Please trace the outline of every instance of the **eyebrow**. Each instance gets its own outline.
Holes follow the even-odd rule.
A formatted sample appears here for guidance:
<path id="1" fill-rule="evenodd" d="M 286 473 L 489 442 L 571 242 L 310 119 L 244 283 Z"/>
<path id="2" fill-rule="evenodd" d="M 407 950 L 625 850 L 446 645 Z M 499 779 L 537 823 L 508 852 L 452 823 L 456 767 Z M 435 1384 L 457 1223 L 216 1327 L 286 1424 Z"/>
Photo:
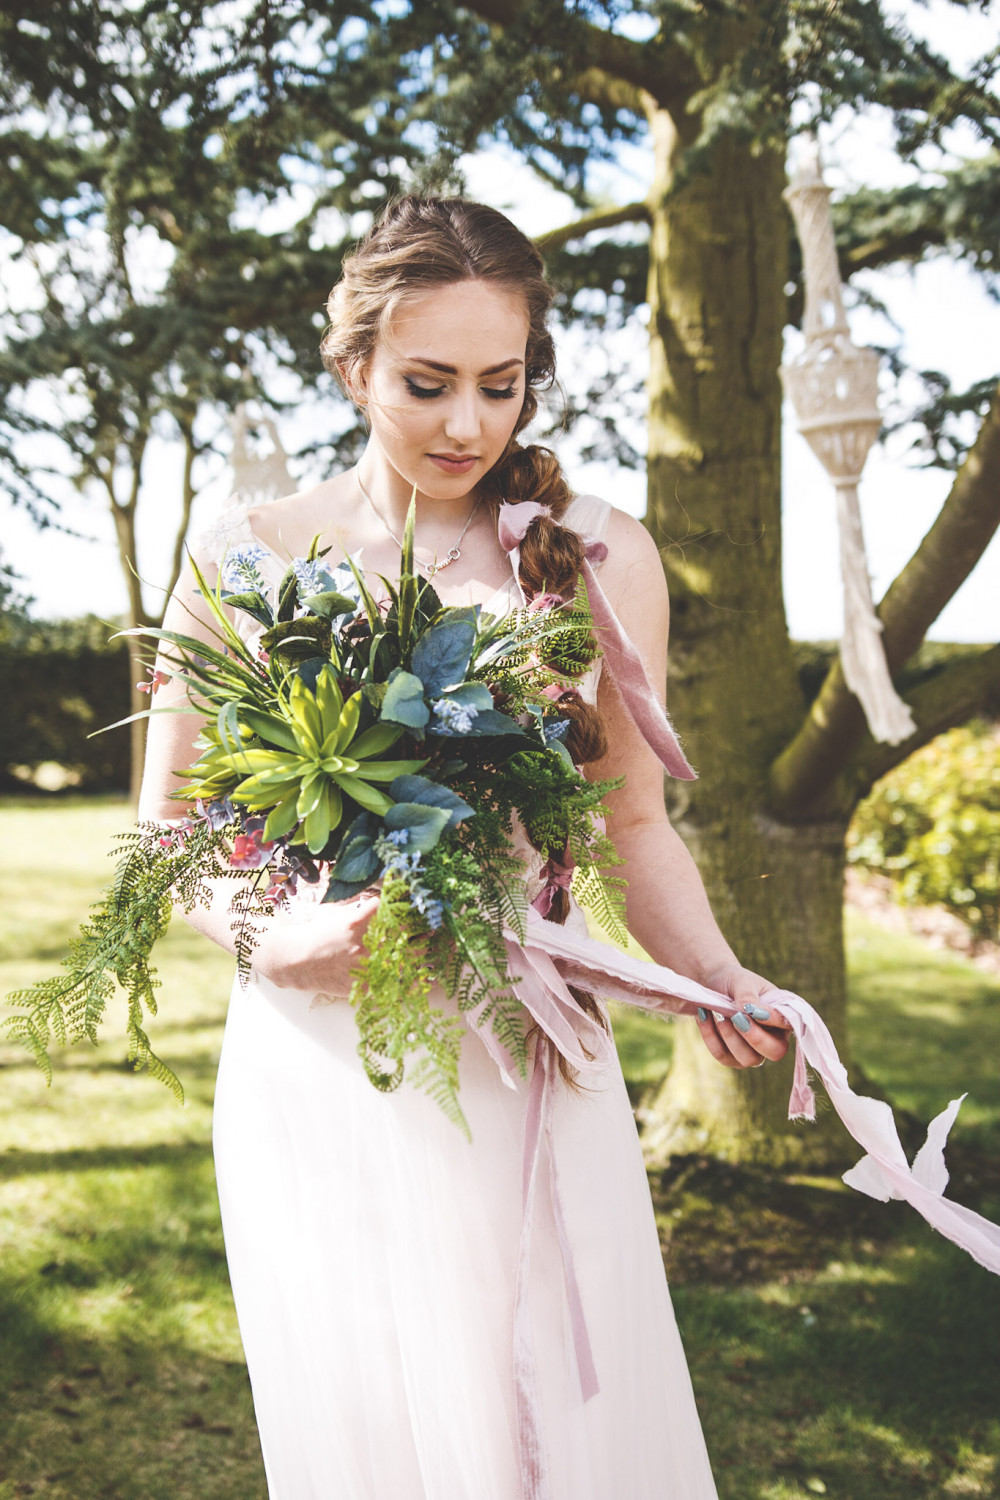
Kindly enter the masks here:
<path id="1" fill-rule="evenodd" d="M 524 361 L 518 358 L 512 358 L 506 361 L 484 369 L 479 372 L 478 378 L 499 373 L 515 367 L 523 366 Z M 458 373 L 455 367 L 418 356 L 412 356 L 412 362 L 421 364 L 445 374 L 454 375 Z"/>

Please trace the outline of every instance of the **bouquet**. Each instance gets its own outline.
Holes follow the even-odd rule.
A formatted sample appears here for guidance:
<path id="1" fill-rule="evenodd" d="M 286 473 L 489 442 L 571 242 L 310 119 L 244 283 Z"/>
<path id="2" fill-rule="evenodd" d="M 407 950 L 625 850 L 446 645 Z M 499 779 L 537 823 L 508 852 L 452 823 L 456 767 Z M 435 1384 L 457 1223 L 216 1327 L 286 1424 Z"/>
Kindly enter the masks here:
<path id="1" fill-rule="evenodd" d="M 597 654 L 585 587 L 571 601 L 545 594 L 514 614 L 493 617 L 478 607 L 446 607 L 413 565 L 414 502 L 403 535 L 399 583 L 383 579 L 387 598 L 376 603 L 354 559 L 329 570 L 315 538 L 307 557 L 293 559 L 276 590 L 268 590 L 259 565 L 266 551 L 255 542 L 228 552 L 213 589 L 195 565 L 196 580 L 214 621 L 211 643 L 174 630 L 137 628 L 160 647 L 150 689 L 175 673 L 184 679 L 189 706 L 145 711 L 199 713 L 198 756 L 175 795 L 197 810 L 168 823 L 141 823 L 124 835 L 115 875 L 64 960 L 64 973 L 10 997 L 16 1012 L 5 1023 L 51 1078 L 49 1046 L 86 1037 L 93 1041 L 116 982 L 125 990 L 130 1057 L 182 1095 L 180 1082 L 151 1046 L 143 1021 L 156 1011 L 157 978 L 149 957 L 174 909 L 209 903 L 219 878 L 238 882 L 231 904 L 239 975 L 250 976 L 258 920 L 311 887 L 312 900 L 341 901 L 377 885 L 381 893 L 351 990 L 364 1068 L 377 1089 L 394 1090 L 406 1074 L 461 1125 L 457 1073 L 465 1013 L 494 1034 L 524 1076 L 528 1070 L 523 1015 L 508 976 L 504 930 L 524 941 L 527 901 L 523 864 L 512 843 L 516 820 L 562 886 L 574 870 L 574 889 L 608 930 L 621 933 L 622 880 L 606 871 L 619 862 L 603 830 L 602 799 L 618 782 L 587 782 L 562 743 L 571 723 L 560 703 Z M 244 641 L 228 612 L 243 611 L 260 627 L 257 641 Z M 430 1002 L 435 981 L 455 1003 L 448 1012 Z"/>

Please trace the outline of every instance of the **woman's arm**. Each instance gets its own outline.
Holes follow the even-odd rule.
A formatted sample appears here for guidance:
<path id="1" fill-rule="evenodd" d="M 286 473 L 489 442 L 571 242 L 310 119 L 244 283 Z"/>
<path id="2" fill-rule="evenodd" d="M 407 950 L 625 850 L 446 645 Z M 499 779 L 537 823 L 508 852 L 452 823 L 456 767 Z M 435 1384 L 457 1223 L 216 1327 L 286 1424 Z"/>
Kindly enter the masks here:
<path id="1" fill-rule="evenodd" d="M 362 953 L 363 934 L 378 904 L 378 896 L 365 893 L 356 901 L 316 906 L 305 924 L 280 911 L 253 918 L 258 940 L 253 959 L 253 968 L 279 986 L 346 996 L 352 987 L 351 970 Z M 155 821 L 178 819 L 193 811 L 189 804 L 170 796 L 198 755 L 194 743 L 203 719 L 193 712 L 153 713 L 148 722 L 147 746 L 139 808 L 139 819 Z M 188 564 L 167 607 L 164 627 L 217 645 L 210 613 L 198 591 L 193 571 Z M 209 882 L 212 896 L 209 906 L 197 905 L 183 916 L 196 929 L 232 954 L 237 949 L 230 904 L 237 884 L 222 876 Z M 151 705 L 154 709 L 184 708 L 189 704 L 183 679 L 173 676 L 155 692 Z M 171 664 L 161 652 L 156 667 L 171 674 Z M 211 580 L 215 569 L 204 569 Z"/>
<path id="2" fill-rule="evenodd" d="M 602 761 L 587 768 L 595 779 L 625 776 L 625 786 L 607 798 L 610 813 L 608 831 L 625 863 L 622 873 L 628 881 L 627 912 L 629 929 L 651 958 L 728 995 L 741 1006 L 757 1007 L 756 1018 L 749 1014 L 736 1025 L 708 1017 L 697 1024 L 708 1048 L 721 1063 L 735 1067 L 757 1066 L 765 1058 L 778 1059 L 787 1049 L 787 1036 L 758 1024 L 767 1005 L 766 992 L 775 986 L 741 965 L 717 925 L 695 863 L 667 817 L 663 794 L 663 767 L 642 738 L 610 683 L 603 676 L 598 698 L 611 749 Z M 641 524 L 616 510 L 609 523 L 608 556 L 601 569 L 601 584 L 658 689 L 666 680 L 669 609 L 663 568 L 654 542 Z"/>

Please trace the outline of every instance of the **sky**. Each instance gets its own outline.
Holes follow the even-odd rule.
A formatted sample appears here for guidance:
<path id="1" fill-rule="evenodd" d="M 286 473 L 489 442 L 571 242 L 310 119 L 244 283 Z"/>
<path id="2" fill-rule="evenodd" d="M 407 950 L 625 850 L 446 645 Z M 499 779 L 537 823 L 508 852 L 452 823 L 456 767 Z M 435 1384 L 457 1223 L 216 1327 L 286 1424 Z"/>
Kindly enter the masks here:
<path id="1" fill-rule="evenodd" d="M 865 274 L 864 286 L 885 301 L 895 329 L 863 307 L 849 313 L 854 341 L 885 344 L 901 331 L 903 356 L 914 366 L 945 371 L 959 387 L 996 372 L 1000 338 L 1000 309 L 970 271 L 941 254 L 910 270 Z M 124 611 L 125 597 L 110 520 L 100 496 L 66 491 L 62 520 L 89 540 L 37 531 L 26 515 L 3 500 L 1 514 L 3 556 L 22 574 L 39 618 L 93 612 L 107 618 Z M 786 408 L 783 460 L 783 527 L 786 605 L 791 633 L 799 639 L 831 639 L 840 633 L 842 614 L 834 491 L 819 463 L 795 428 L 794 414 Z M 919 468 L 905 432 L 871 451 L 861 482 L 861 505 L 874 598 L 879 599 L 932 523 L 952 481 L 947 473 Z M 463 162 L 469 192 L 506 211 L 530 235 L 572 220 L 573 208 L 507 152 L 491 148 Z M 838 192 L 857 185 L 890 186 L 905 172 L 893 150 L 889 126 L 876 115 L 863 120 L 846 112 L 827 128 L 821 140 L 827 181 Z M 157 442 L 147 460 L 145 513 L 139 539 L 139 572 L 152 584 L 162 583 L 180 492 L 180 452 Z M 995 641 L 1000 631 L 1000 535 L 931 629 L 932 638 L 957 641 Z M 938 0 L 929 6 L 905 5 L 908 21 L 959 63 L 996 40 L 1000 3 L 987 12 L 960 12 Z M 645 505 L 643 473 L 607 465 L 581 463 L 569 439 L 557 444 L 575 490 L 596 493 L 639 516 Z M 599 191 L 611 201 L 631 201 L 648 175 L 645 152 L 630 147 L 596 179 Z M 225 498 L 229 478 L 222 472 L 197 503 L 196 522 Z M 643 330 L 636 328 L 628 355 L 638 373 L 646 364 Z M 587 354 L 573 340 L 562 351 L 568 369 Z M 956 149 L 972 152 L 981 149 L 971 138 L 956 140 Z M 296 432 L 289 428 L 286 446 L 295 447 Z"/>

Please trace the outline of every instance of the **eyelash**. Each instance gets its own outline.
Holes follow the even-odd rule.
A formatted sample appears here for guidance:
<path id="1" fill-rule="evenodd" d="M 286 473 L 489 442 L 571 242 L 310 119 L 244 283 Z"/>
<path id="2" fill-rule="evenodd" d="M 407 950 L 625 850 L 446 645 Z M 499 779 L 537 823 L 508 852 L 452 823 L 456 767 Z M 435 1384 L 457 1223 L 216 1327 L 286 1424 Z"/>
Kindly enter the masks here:
<path id="1" fill-rule="evenodd" d="M 432 399 L 442 394 L 446 388 L 444 385 L 434 388 L 421 387 L 408 377 L 404 377 L 405 383 L 410 394 L 420 399 Z M 494 400 L 503 400 L 512 399 L 515 395 L 515 386 L 512 384 L 505 388 L 482 388 L 484 395 Z"/>

